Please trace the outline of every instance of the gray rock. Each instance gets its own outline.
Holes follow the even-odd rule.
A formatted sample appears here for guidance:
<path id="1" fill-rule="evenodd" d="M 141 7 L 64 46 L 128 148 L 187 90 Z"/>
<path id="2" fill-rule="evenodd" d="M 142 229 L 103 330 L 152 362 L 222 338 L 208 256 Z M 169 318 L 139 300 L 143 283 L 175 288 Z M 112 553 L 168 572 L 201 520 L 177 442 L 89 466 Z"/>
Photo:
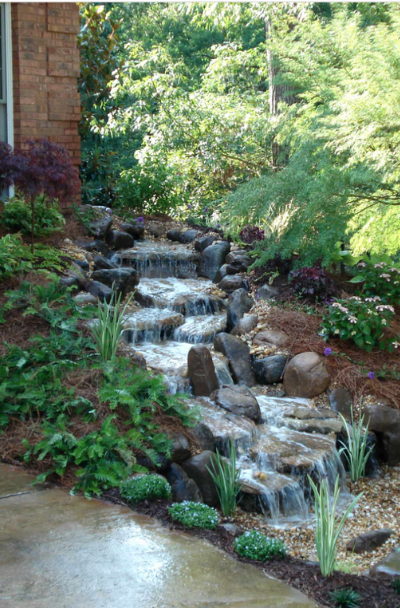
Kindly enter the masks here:
<path id="1" fill-rule="evenodd" d="M 95 255 L 94 259 L 95 269 L 98 270 L 107 269 L 111 269 L 116 268 L 116 266 L 112 261 L 105 257 L 101 255 Z"/>
<path id="2" fill-rule="evenodd" d="M 258 318 L 257 314 L 245 314 L 239 321 L 233 329 L 232 328 L 231 334 L 237 336 L 246 334 L 250 332 L 255 329 L 258 323 Z"/>
<path id="3" fill-rule="evenodd" d="M 86 260 L 75 259 L 74 262 L 77 265 L 85 272 L 90 270 L 90 267 L 88 261 Z"/>
<path id="4" fill-rule="evenodd" d="M 227 275 L 218 283 L 218 287 L 226 293 L 230 294 L 239 289 L 242 288 L 246 289 L 247 283 L 242 276 L 233 274 L 235 275 Z"/>
<path id="5" fill-rule="evenodd" d="M 195 397 L 196 396 L 209 396 L 213 391 L 217 389 L 219 385 L 210 351 L 205 345 L 201 344 L 192 347 L 188 354 L 188 375 L 192 384 Z"/>
<path id="6" fill-rule="evenodd" d="M 105 237 L 111 228 L 112 224 L 112 218 L 107 214 L 95 220 L 91 221 L 88 226 L 88 230 L 89 234 L 96 237 L 96 238 L 101 239 Z"/>
<path id="7" fill-rule="evenodd" d="M 381 560 L 371 568 L 371 574 L 377 574 L 381 573 L 386 574 L 393 577 L 400 577 L 400 547 L 397 547 Z"/>
<path id="8" fill-rule="evenodd" d="M 393 530 L 386 528 L 383 529 L 373 530 L 361 534 L 349 541 L 346 546 L 347 550 L 358 554 L 373 551 L 384 544 L 394 532 Z"/>
<path id="9" fill-rule="evenodd" d="M 200 252 L 204 251 L 208 246 L 212 245 L 214 241 L 219 239 L 219 236 L 215 235 L 207 235 L 198 239 L 195 243 L 195 249 Z"/>
<path id="10" fill-rule="evenodd" d="M 169 469 L 166 476 L 170 486 L 171 484 L 173 500 L 178 502 L 189 501 L 201 503 L 203 502 L 203 498 L 197 485 L 193 479 L 190 479 L 182 467 L 175 463 L 173 463 Z"/>
<path id="11" fill-rule="evenodd" d="M 290 346 L 290 338 L 286 333 L 279 330 L 263 330 L 255 335 L 253 339 L 253 345 L 260 346 L 268 345 L 272 345 L 283 348 Z"/>
<path id="12" fill-rule="evenodd" d="M 227 264 L 227 274 L 234 274 L 247 271 L 249 264 L 245 259 L 241 258 L 238 258 L 231 262 L 232 263 Z"/>
<path id="13" fill-rule="evenodd" d="M 288 359 L 288 357 L 283 355 L 274 355 L 259 359 L 254 359 L 253 364 L 256 380 L 261 384 L 272 384 L 280 382 Z"/>
<path id="14" fill-rule="evenodd" d="M 347 419 L 351 420 L 351 411 L 353 403 L 352 397 L 349 391 L 343 387 L 339 387 L 333 388 L 327 391 L 328 396 L 331 407 L 336 413 L 340 413 Z"/>
<path id="15" fill-rule="evenodd" d="M 249 312 L 253 305 L 253 301 L 248 295 L 247 291 L 244 289 L 238 289 L 231 294 L 228 301 L 227 314 L 227 330 L 230 331 L 234 328 L 239 321 L 244 315 L 245 313 Z"/>
<path id="16" fill-rule="evenodd" d="M 182 233 L 181 238 L 181 242 L 184 243 L 192 243 L 197 238 L 198 232 L 197 230 L 191 229 Z"/>
<path id="17" fill-rule="evenodd" d="M 218 496 L 214 482 L 208 470 L 212 465 L 212 460 L 214 456 L 214 453 L 210 451 L 203 451 L 181 464 L 181 466 L 189 477 L 194 480 L 202 495 L 204 502 L 210 506 L 219 506 L 219 501 Z"/>
<path id="18" fill-rule="evenodd" d="M 147 369 L 147 365 L 145 357 L 139 352 L 135 350 L 131 349 L 130 348 L 129 354 L 129 358 L 134 366 L 145 370 Z"/>
<path id="19" fill-rule="evenodd" d="M 98 281 L 94 280 L 88 281 L 85 284 L 85 290 L 92 295 L 97 297 L 102 301 L 110 302 L 112 295 L 112 289 L 106 285 Z"/>
<path id="20" fill-rule="evenodd" d="M 181 242 L 182 237 L 182 233 L 180 230 L 174 229 L 173 230 L 169 230 L 166 235 L 169 240 L 176 242 Z"/>
<path id="21" fill-rule="evenodd" d="M 125 294 L 132 292 L 139 283 L 139 276 L 136 270 L 132 268 L 115 268 L 113 269 L 103 269 L 92 272 L 92 279 L 103 283 L 109 287 L 113 287 L 118 294 L 121 293 Z"/>
<path id="22" fill-rule="evenodd" d="M 277 298 L 279 295 L 279 293 L 277 289 L 271 286 L 267 285 L 264 285 L 258 289 L 256 293 L 256 298 L 260 300 L 267 301 L 271 299 Z"/>
<path id="23" fill-rule="evenodd" d="M 80 306 L 91 305 L 97 305 L 98 300 L 95 296 L 88 293 L 82 293 L 77 295 L 73 298 L 76 304 Z"/>
<path id="24" fill-rule="evenodd" d="M 215 337 L 214 344 L 214 349 L 224 354 L 228 359 L 230 368 L 234 381 L 239 384 L 243 384 L 247 386 L 253 386 L 255 383 L 255 379 L 252 366 L 249 347 L 238 338 L 229 334 L 222 332 Z"/>
<path id="25" fill-rule="evenodd" d="M 221 282 L 223 279 L 223 278 L 227 276 L 227 269 L 228 265 L 224 263 L 214 276 L 213 283 L 217 284 Z"/>
<path id="26" fill-rule="evenodd" d="M 171 458 L 174 463 L 179 463 L 191 457 L 191 453 L 189 441 L 185 435 L 180 433 L 172 436 L 172 443 Z"/>
<path id="27" fill-rule="evenodd" d="M 228 536 L 234 537 L 238 537 L 243 533 L 243 529 L 239 526 L 234 523 L 227 522 L 225 523 L 219 524 L 219 528 L 225 532 Z"/>
<path id="28" fill-rule="evenodd" d="M 62 277 L 59 281 L 59 285 L 64 288 L 72 288 L 78 290 L 82 288 L 82 283 L 81 279 L 77 276 L 68 276 L 66 277 Z"/>
<path id="29" fill-rule="evenodd" d="M 247 265 L 249 265 L 251 261 L 250 257 L 248 255 L 245 251 L 241 250 L 234 250 L 229 253 L 226 257 L 226 264 L 230 264 L 239 260 L 243 261 L 243 263 L 247 263 Z"/>
<path id="30" fill-rule="evenodd" d="M 256 422 L 260 422 L 261 414 L 260 407 L 256 399 L 249 389 L 243 386 L 239 387 L 225 386 L 212 393 L 211 398 L 218 405 L 236 415 L 245 416 Z"/>
<path id="31" fill-rule="evenodd" d="M 392 407 L 382 404 L 368 404 L 364 406 L 365 418 L 365 423 L 369 423 L 369 430 L 375 432 L 383 457 L 390 465 L 395 466 L 400 464 L 400 411 Z"/>
<path id="32" fill-rule="evenodd" d="M 199 274 L 213 280 L 217 272 L 221 267 L 224 264 L 225 258 L 230 249 L 230 244 L 225 241 L 215 243 L 205 248 L 202 253 L 199 268 Z"/>
<path id="33" fill-rule="evenodd" d="M 158 238 L 164 235 L 165 231 L 165 229 L 164 225 L 155 222 L 151 222 L 146 228 L 149 233 L 156 238 Z"/>
<path id="34" fill-rule="evenodd" d="M 121 230 L 131 235 L 134 239 L 135 240 L 140 240 L 144 238 L 144 225 L 126 223 L 122 223 L 121 226 Z"/>
<path id="35" fill-rule="evenodd" d="M 214 451 L 215 443 L 214 439 L 214 435 L 208 427 L 208 426 L 203 423 L 198 423 L 195 427 L 191 429 L 192 434 L 194 435 L 202 450 L 206 451 Z"/>
<path id="36" fill-rule="evenodd" d="M 84 249 L 89 252 L 97 252 L 103 255 L 104 256 L 108 256 L 110 252 L 110 250 L 108 246 L 102 241 L 97 239 L 98 240 L 91 241 L 88 243 L 78 243 L 80 247 Z"/>
<path id="37" fill-rule="evenodd" d="M 330 383 L 331 379 L 324 359 L 316 353 L 310 352 L 306 352 L 296 355 L 288 364 L 285 370 L 283 380 L 283 384 L 285 392 L 288 396 L 311 398 L 319 395 L 327 389 Z"/>
<path id="38" fill-rule="evenodd" d="M 123 249 L 128 249 L 134 247 L 134 240 L 132 236 L 126 232 L 121 231 L 117 230 L 111 230 L 107 235 L 106 239 L 107 243 L 111 248 L 116 250 Z"/>

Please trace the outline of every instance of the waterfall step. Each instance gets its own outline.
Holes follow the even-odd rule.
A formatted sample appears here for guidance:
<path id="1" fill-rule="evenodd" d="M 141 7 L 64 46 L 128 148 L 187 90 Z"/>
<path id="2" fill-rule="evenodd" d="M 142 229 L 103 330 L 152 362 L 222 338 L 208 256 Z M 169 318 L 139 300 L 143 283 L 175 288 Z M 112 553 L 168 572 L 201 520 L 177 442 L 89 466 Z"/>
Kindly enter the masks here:
<path id="1" fill-rule="evenodd" d="M 179 313 L 166 309 L 143 308 L 137 312 L 125 315 L 123 321 L 124 339 L 131 344 L 135 344 L 138 342 L 158 342 L 167 337 L 174 329 L 183 324 L 185 320 L 183 316 Z"/>
<path id="2" fill-rule="evenodd" d="M 165 242 L 144 241 L 136 243 L 134 248 L 120 251 L 112 257 L 112 261 L 119 266 L 129 266 L 135 268 L 142 277 L 151 278 L 162 278 L 175 277 L 184 279 L 197 277 L 197 266 L 199 259 L 199 253 L 182 244 L 169 244 Z"/>
<path id="3" fill-rule="evenodd" d="M 212 343 L 217 334 L 226 330 L 227 322 L 227 317 L 226 313 L 217 313 L 214 315 L 198 316 L 186 317 L 185 322 L 175 329 L 173 335 L 173 339 L 179 342 L 186 342 L 194 344 L 199 343 Z"/>

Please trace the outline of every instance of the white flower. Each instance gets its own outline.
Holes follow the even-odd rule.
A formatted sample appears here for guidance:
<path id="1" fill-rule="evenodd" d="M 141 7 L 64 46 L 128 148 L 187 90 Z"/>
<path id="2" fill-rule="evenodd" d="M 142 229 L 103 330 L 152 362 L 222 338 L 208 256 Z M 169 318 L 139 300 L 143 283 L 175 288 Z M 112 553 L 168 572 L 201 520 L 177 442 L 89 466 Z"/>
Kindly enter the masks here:
<path id="1" fill-rule="evenodd" d="M 351 323 L 353 324 L 358 322 L 358 319 L 357 318 L 353 316 L 349 316 L 348 319 L 350 322 Z"/>
<path id="2" fill-rule="evenodd" d="M 352 296 L 350 299 L 350 300 L 361 301 L 361 298 L 357 296 Z"/>

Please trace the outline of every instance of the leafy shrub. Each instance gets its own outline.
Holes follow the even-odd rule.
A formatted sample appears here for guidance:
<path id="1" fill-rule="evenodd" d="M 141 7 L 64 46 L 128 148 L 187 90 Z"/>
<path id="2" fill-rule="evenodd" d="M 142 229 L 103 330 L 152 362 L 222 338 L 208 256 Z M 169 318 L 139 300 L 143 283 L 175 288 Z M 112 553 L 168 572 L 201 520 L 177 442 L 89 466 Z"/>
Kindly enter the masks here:
<path id="1" fill-rule="evenodd" d="M 351 589 L 345 589 L 341 588 L 343 589 L 338 589 L 330 593 L 330 598 L 335 604 L 338 608 L 358 608 L 361 598 L 361 597 L 355 590 Z"/>
<path id="2" fill-rule="evenodd" d="M 379 295 L 383 302 L 389 302 L 394 304 L 400 302 L 400 266 L 390 261 L 378 261 L 374 264 L 375 257 L 370 260 L 365 257 L 358 264 L 357 269 L 359 274 L 350 281 L 353 283 L 362 283 L 362 295 L 371 296 Z"/>
<path id="3" fill-rule="evenodd" d="M 392 581 L 392 586 L 395 591 L 395 593 L 400 594 L 400 577 L 395 577 Z"/>
<path id="4" fill-rule="evenodd" d="M 333 281 L 329 278 L 325 270 L 319 266 L 314 266 L 312 267 L 304 267 L 290 272 L 288 277 L 292 292 L 301 296 L 310 297 L 315 300 L 315 299 L 326 300 L 328 296 L 332 295 L 334 291 Z"/>
<path id="5" fill-rule="evenodd" d="M 284 544 L 281 540 L 269 538 L 257 531 L 254 530 L 250 532 L 248 531 L 235 540 L 234 547 L 236 552 L 240 555 L 247 558 L 263 562 L 274 558 L 283 559 L 286 554 L 286 549 Z"/>
<path id="6" fill-rule="evenodd" d="M 239 236 L 243 243 L 251 244 L 256 241 L 261 241 L 265 239 L 265 231 L 256 226 L 247 225 L 240 231 Z"/>
<path id="7" fill-rule="evenodd" d="M 8 234 L 0 239 L 0 280 L 7 279 L 14 275 L 31 270 L 32 266 L 31 262 L 26 257 L 26 252 L 21 237 L 18 235 L 12 235 Z"/>
<path id="8" fill-rule="evenodd" d="M 224 459 L 217 450 L 211 461 L 211 468 L 207 468 L 215 484 L 223 515 L 227 517 L 233 514 L 235 510 L 237 496 L 240 490 L 241 486 L 239 479 L 240 470 L 236 469 L 236 449 L 232 440 L 230 446 L 229 462 Z"/>
<path id="9" fill-rule="evenodd" d="M 353 296 L 347 300 L 338 299 L 329 306 L 328 310 L 323 317 L 321 334 L 325 340 L 331 335 L 339 337 L 344 340 L 351 339 L 359 348 L 370 352 L 376 346 L 383 350 L 391 351 L 398 346 L 397 340 L 384 337 L 384 330 L 389 324 L 394 315 L 394 309 L 389 305 L 383 304 L 378 296 L 363 299 L 357 296 Z"/>
<path id="10" fill-rule="evenodd" d="M 217 510 L 202 503 L 197 503 L 189 501 L 184 501 L 181 503 L 176 503 L 169 507 L 169 512 L 173 520 L 177 521 L 190 528 L 197 527 L 205 529 L 215 529 L 219 523 L 219 516 Z"/>
<path id="11" fill-rule="evenodd" d="M 125 481 L 120 485 L 120 490 L 122 497 L 131 502 L 140 502 L 146 500 L 154 500 L 163 498 L 170 499 L 172 492 L 171 487 L 167 481 L 163 477 L 156 475 L 141 475 Z"/>
<path id="12" fill-rule="evenodd" d="M 65 222 L 64 218 L 60 211 L 59 206 L 57 201 L 50 201 L 45 195 L 39 195 L 34 201 L 34 236 L 44 236 L 60 229 Z M 17 195 L 5 203 L 2 218 L 2 222 L 8 229 L 20 231 L 26 234 L 30 234 L 32 226 L 32 208 L 27 203 L 22 196 Z"/>

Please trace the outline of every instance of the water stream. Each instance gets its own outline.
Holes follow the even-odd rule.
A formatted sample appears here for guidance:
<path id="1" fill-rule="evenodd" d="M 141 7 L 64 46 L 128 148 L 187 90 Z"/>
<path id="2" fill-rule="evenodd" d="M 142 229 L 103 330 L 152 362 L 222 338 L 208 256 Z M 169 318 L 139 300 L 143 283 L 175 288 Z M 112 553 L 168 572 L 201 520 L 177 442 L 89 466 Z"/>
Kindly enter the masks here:
<path id="1" fill-rule="evenodd" d="M 208 398 L 193 398 L 187 371 L 187 356 L 193 344 L 204 343 L 210 348 L 220 386 L 234 384 L 227 359 L 213 350 L 212 345 L 216 333 L 226 330 L 226 300 L 222 298 L 211 281 L 196 276 L 196 264 L 199 256 L 190 246 L 171 244 L 166 241 L 144 241 L 133 248 L 114 255 L 117 264 L 135 267 L 142 274 L 134 298 L 142 308 L 124 317 L 124 336 L 129 345 L 145 357 L 148 367 L 162 374 L 171 393 L 181 392 L 189 394 L 189 405 L 200 407 L 203 421 L 213 433 L 215 445 L 223 454 L 228 455 L 230 441 L 234 442 L 240 467 L 243 492 L 242 508 L 262 512 L 276 526 L 308 521 L 310 489 L 308 477 L 325 478 L 332 489 L 338 474 L 345 494 L 345 473 L 336 449 L 336 438 L 334 433 L 340 431 L 340 425 L 333 415 L 322 414 L 305 399 L 269 397 L 261 393 L 261 387 L 252 387 L 252 391 L 259 403 L 262 415 L 261 423 L 257 425 L 247 418 L 236 416 L 221 408 Z"/>

